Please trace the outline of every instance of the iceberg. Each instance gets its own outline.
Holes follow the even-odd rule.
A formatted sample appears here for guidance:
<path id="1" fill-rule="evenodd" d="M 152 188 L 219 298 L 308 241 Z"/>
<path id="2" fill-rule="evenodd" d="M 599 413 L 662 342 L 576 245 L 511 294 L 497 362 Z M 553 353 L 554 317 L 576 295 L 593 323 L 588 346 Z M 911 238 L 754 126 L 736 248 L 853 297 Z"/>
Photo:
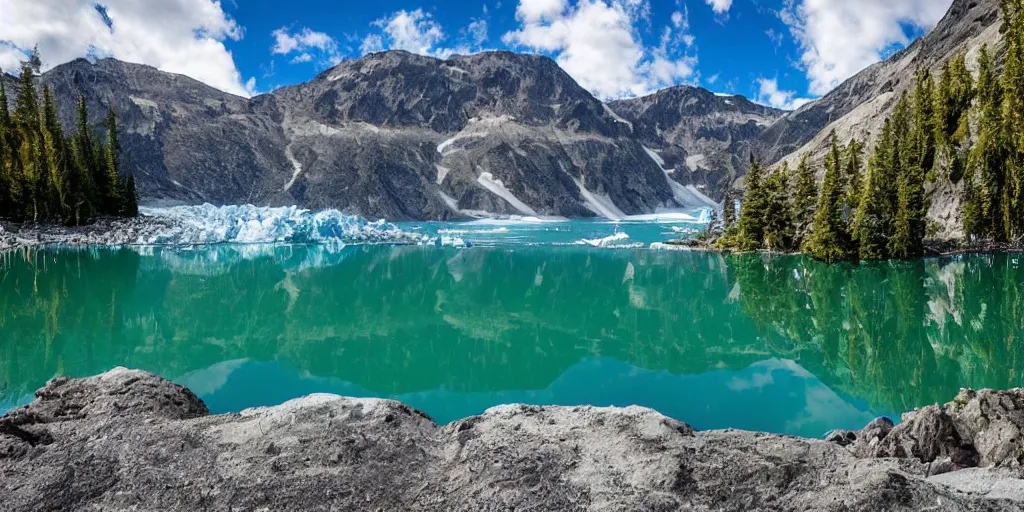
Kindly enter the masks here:
<path id="1" fill-rule="evenodd" d="M 206 204 L 197 206 L 180 206 L 164 208 L 140 208 L 140 214 L 167 221 L 163 229 L 141 234 L 137 243 L 147 245 L 259 244 L 268 243 L 323 244 L 368 244 L 377 243 L 400 244 L 425 244 L 434 241 L 430 236 L 404 231 L 384 220 L 370 221 L 332 209 L 316 212 L 295 207 L 219 206 Z"/>

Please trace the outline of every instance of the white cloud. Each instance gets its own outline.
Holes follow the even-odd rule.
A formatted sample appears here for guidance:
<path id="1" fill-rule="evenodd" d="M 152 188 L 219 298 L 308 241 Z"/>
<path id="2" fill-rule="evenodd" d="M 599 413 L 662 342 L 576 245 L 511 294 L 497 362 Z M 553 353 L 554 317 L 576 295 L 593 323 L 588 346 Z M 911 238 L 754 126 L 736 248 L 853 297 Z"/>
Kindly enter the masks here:
<path id="1" fill-rule="evenodd" d="M 337 41 L 326 33 L 315 31 L 306 27 L 293 33 L 283 26 L 271 33 L 274 38 L 274 44 L 271 49 L 272 53 L 276 55 L 287 55 L 293 53 L 299 54 L 292 59 L 291 63 L 307 63 L 316 60 L 326 64 L 336 64 L 342 60 Z"/>
<path id="2" fill-rule="evenodd" d="M 817 95 L 825 94 L 864 68 L 881 60 L 885 51 L 895 45 L 904 46 L 910 42 L 903 25 L 910 25 L 925 29 L 933 27 L 947 11 L 953 0 L 859 0 L 855 2 L 848 0 L 786 0 L 787 6 L 779 13 L 804 51 L 800 59 L 810 82 L 810 93 Z"/>
<path id="3" fill-rule="evenodd" d="M 805 98 L 797 98 L 795 91 L 780 90 L 776 79 L 772 79 L 758 78 L 759 90 L 756 101 L 763 104 L 776 108 L 786 110 L 796 110 L 812 100 Z"/>
<path id="4" fill-rule="evenodd" d="M 713 11 L 717 14 L 723 14 L 729 11 L 731 7 L 733 0 L 706 0 L 707 4 L 712 7 Z"/>
<path id="5" fill-rule="evenodd" d="M 686 31 L 688 24 L 682 11 L 672 16 L 672 26 L 666 26 L 658 47 L 645 47 L 636 25 L 649 19 L 650 7 L 646 0 L 577 0 L 574 6 L 563 0 L 520 0 L 516 15 L 521 25 L 519 29 L 505 34 L 502 40 L 508 45 L 551 54 L 563 69 L 585 88 L 602 98 L 613 98 L 640 95 L 690 79 L 695 75 L 696 57 L 684 52 L 694 41 Z"/>
<path id="6" fill-rule="evenodd" d="M 112 25 L 108 26 L 93 0 L 0 0 L 0 40 L 7 44 L 0 46 L 0 66 L 13 72 L 23 58 L 22 52 L 12 51 L 11 45 L 26 51 L 38 44 L 44 63 L 44 69 L 84 56 L 111 57 L 130 62 L 148 64 L 164 71 L 183 74 L 227 92 L 247 96 L 253 93 L 255 82 L 251 80 L 244 82 L 231 53 L 225 46 L 225 41 L 242 39 L 243 29 L 224 12 L 218 0 L 162 0 L 158 2 L 145 2 L 137 0 L 104 0 L 103 5 Z"/>
<path id="7" fill-rule="evenodd" d="M 516 11 L 516 17 L 524 23 L 537 23 L 545 21 L 552 21 L 557 17 L 568 7 L 567 0 L 520 0 L 519 4 Z"/>
<path id="8" fill-rule="evenodd" d="M 372 24 L 382 29 L 383 35 L 371 34 L 364 40 L 362 46 L 366 48 L 376 47 L 380 49 L 398 49 L 425 55 L 431 55 L 437 52 L 435 46 L 446 38 L 441 26 L 433 20 L 430 14 L 424 13 L 421 8 L 413 11 L 400 10 L 389 17 L 381 18 Z"/>
<path id="9" fill-rule="evenodd" d="M 488 22 L 484 19 L 473 19 L 466 29 L 465 32 L 471 43 L 478 47 L 487 41 L 488 37 Z"/>

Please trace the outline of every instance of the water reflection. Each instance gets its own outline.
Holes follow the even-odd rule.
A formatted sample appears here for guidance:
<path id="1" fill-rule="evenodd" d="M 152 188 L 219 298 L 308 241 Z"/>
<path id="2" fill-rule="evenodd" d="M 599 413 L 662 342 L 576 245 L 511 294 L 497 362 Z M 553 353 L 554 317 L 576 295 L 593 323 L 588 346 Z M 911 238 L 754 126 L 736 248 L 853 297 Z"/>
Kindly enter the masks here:
<path id="1" fill-rule="evenodd" d="M 1007 388 L 1021 385 L 1024 277 L 1016 256 L 987 256 L 858 266 L 827 266 L 796 257 L 777 258 L 649 251 L 615 251 L 565 247 L 453 250 L 430 247 L 383 247 L 225 246 L 217 248 L 65 251 L 50 250 L 5 255 L 0 272 L 0 408 L 22 401 L 54 374 L 89 375 L 120 365 L 152 370 L 193 387 L 217 412 L 273 403 L 314 391 L 399 398 L 445 421 L 479 412 L 496 403 L 513 402 L 651 406 L 702 428 L 737 427 L 817 436 L 832 427 L 855 427 L 876 414 L 888 414 L 951 398 L 960 386 Z"/>

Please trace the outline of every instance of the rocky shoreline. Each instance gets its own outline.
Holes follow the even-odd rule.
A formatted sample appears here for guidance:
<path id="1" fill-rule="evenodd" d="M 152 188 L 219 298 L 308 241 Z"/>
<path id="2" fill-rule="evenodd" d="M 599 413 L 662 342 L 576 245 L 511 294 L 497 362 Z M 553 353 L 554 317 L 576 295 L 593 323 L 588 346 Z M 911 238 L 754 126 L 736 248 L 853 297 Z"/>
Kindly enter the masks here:
<path id="1" fill-rule="evenodd" d="M 963 391 L 952 403 L 908 412 L 898 426 L 880 418 L 859 432 L 833 432 L 826 441 L 730 430 L 702 432 L 645 408 L 501 406 L 442 427 L 423 414 L 395 401 L 313 395 L 273 407 L 213 416 L 191 391 L 148 373 L 121 368 L 87 379 L 56 378 L 36 393 L 35 401 L 0 418 L 0 509 L 7 510 L 437 510 L 926 510 L 1022 510 L 1024 502 L 1024 391 Z"/>
<path id="2" fill-rule="evenodd" d="M 174 227 L 170 220 L 156 217 L 141 216 L 133 218 L 101 218 L 88 225 L 73 227 L 55 225 L 35 224 L 22 225 L 0 222 L 0 251 L 51 246 L 66 246 L 75 247 L 96 246 L 105 247 L 129 245 Z"/>

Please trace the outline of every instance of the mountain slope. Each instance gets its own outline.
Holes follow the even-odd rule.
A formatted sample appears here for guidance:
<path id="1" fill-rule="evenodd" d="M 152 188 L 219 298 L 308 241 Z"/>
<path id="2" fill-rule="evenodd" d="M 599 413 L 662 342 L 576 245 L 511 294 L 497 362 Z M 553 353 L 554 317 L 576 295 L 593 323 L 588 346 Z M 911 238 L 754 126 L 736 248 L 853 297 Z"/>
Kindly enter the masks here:
<path id="1" fill-rule="evenodd" d="M 719 199 L 738 171 L 744 170 L 753 142 L 770 126 L 784 116 L 787 112 L 754 103 L 741 96 L 720 96 L 700 87 L 676 86 L 646 97 L 612 102 L 608 107 L 632 124 L 634 135 L 646 146 L 656 150 L 669 166 L 675 169 L 674 178 L 685 184 L 691 184 Z"/>
<path id="2" fill-rule="evenodd" d="M 490 214 L 622 217 L 668 208 L 709 206 L 714 203 L 696 190 L 671 181 L 658 156 L 647 151 L 631 132 L 630 125 L 582 88 L 548 57 L 492 52 L 443 60 L 393 50 L 345 62 L 307 82 L 250 99 L 231 96 L 189 78 L 107 58 L 94 63 L 81 59 L 53 68 L 39 79 L 54 88 L 66 126 L 74 126 L 74 102 L 80 92 L 86 97 L 96 127 L 109 108 L 114 108 L 121 122 L 124 168 L 135 174 L 143 202 L 294 204 L 312 208 L 334 207 L 365 216 L 395 219 L 447 219 Z M 7 75 L 10 100 L 15 100 L 17 81 Z"/>
<path id="3" fill-rule="evenodd" d="M 962 52 L 966 52 L 968 66 L 976 72 L 978 50 L 984 43 L 995 49 L 1001 44 L 999 0 L 955 0 L 946 15 L 933 30 L 903 50 L 859 73 L 822 98 L 785 117 L 759 136 L 757 142 L 759 152 L 769 164 L 786 160 L 794 166 L 805 153 L 815 162 L 822 162 L 827 151 L 830 133 L 834 130 L 841 142 L 855 139 L 867 143 L 870 150 L 880 132 L 885 119 L 891 114 L 902 92 L 912 89 L 917 68 L 928 68 L 935 77 L 939 75 L 943 64 Z M 939 236 L 955 238 L 961 235 L 958 209 L 960 195 L 955 184 L 947 183 L 936 184 L 931 191 L 931 209 L 928 215 L 940 229 Z"/>
<path id="4" fill-rule="evenodd" d="M 663 207 L 692 206 L 674 195 L 663 171 L 629 135 L 628 127 L 605 111 L 604 105 L 579 86 L 549 58 L 494 52 L 442 60 L 400 52 L 384 52 L 344 63 L 307 83 L 273 92 L 281 111 L 294 180 L 283 186 L 297 203 L 318 207 L 346 204 L 361 212 L 393 218 L 443 218 L 485 211 L 498 214 L 555 215 L 575 217 L 645 213 Z"/>

